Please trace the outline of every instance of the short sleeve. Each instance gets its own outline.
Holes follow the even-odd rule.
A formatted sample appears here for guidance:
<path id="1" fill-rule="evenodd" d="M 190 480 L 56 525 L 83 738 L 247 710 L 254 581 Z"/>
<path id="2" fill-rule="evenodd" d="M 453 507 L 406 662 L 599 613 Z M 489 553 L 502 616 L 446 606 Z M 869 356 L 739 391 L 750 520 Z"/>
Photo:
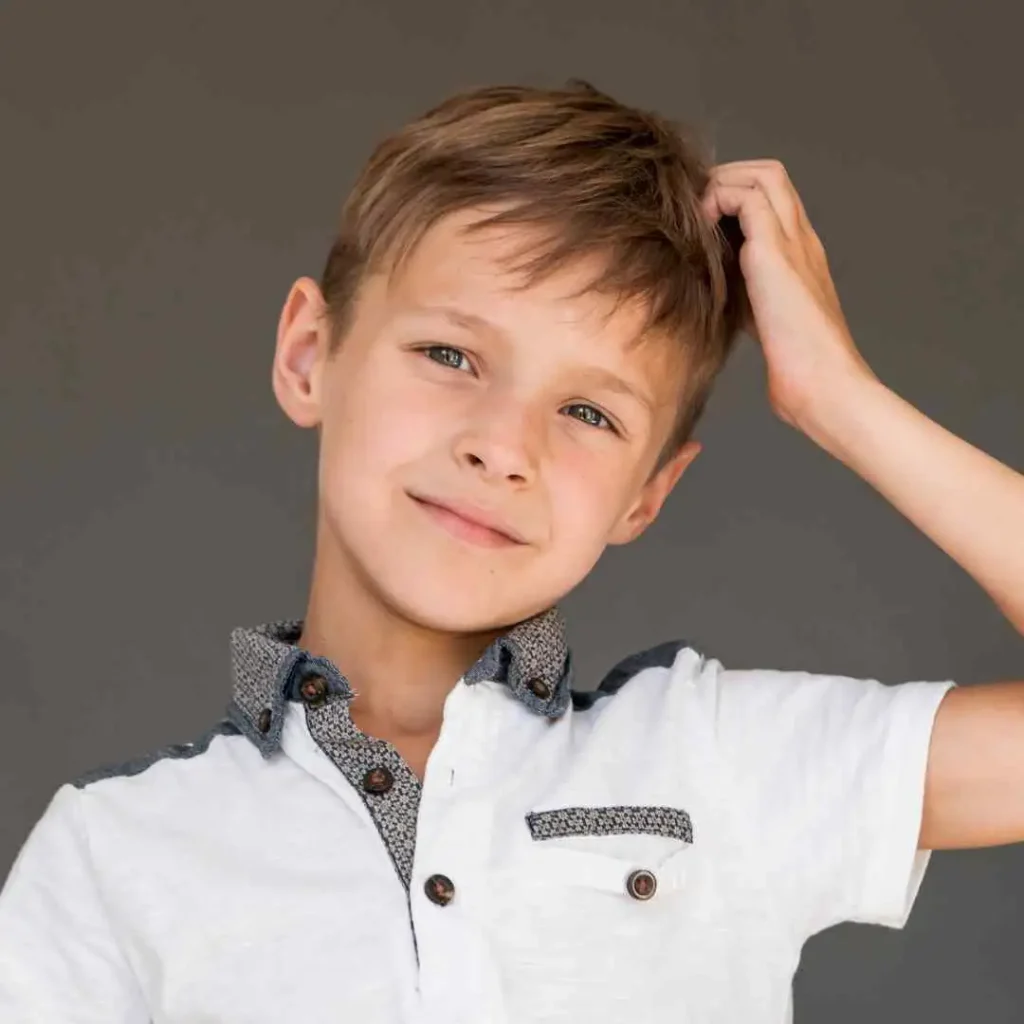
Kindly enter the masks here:
<path id="1" fill-rule="evenodd" d="M 58 790 L 21 849 L 0 894 L 0 1021 L 46 1021 L 58 1024 L 148 1024 L 150 1019 L 134 975 L 123 957 L 96 886 L 79 805 L 80 793 L 68 784 Z"/>
<path id="2" fill-rule="evenodd" d="M 902 928 L 907 921 L 930 858 L 930 851 L 918 850 L 930 740 L 937 708 L 954 682 L 911 682 L 889 685 L 873 680 L 797 672 L 726 670 L 715 660 L 706 661 L 697 688 L 711 722 L 715 745 L 732 778 L 732 789 L 757 869 L 801 939 L 845 920 Z"/>

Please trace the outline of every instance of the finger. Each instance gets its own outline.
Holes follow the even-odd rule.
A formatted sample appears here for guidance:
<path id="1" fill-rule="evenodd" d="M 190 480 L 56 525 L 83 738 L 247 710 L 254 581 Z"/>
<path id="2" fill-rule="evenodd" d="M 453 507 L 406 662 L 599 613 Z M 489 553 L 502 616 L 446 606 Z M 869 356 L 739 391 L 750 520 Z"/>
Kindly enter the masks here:
<path id="1" fill-rule="evenodd" d="M 757 166 L 748 161 L 743 165 L 715 168 L 712 175 L 712 180 L 723 185 L 758 189 L 764 194 L 775 211 L 784 232 L 789 236 L 795 238 L 800 232 L 802 228 L 801 216 L 795 192 L 777 171 L 767 166 Z"/>
<path id="2" fill-rule="evenodd" d="M 820 262 L 826 259 L 824 246 L 807 213 L 806 208 L 785 167 L 778 160 L 761 160 L 743 161 L 720 165 L 732 169 L 752 169 L 760 180 L 769 183 L 774 179 L 778 184 L 780 190 L 788 193 L 796 212 L 797 222 L 799 229 L 799 240 L 804 244 L 809 245 L 813 256 Z M 792 221 L 787 222 L 784 216 L 779 218 L 788 230 L 792 230 Z M 772 199 L 772 189 L 768 188 L 769 199 Z"/>
<path id="3" fill-rule="evenodd" d="M 788 170 L 782 162 L 774 160 L 758 161 L 759 166 L 763 163 L 767 181 L 775 181 L 779 189 L 787 194 L 796 211 L 798 222 L 804 230 L 811 230 L 811 223 L 799 191 L 793 182 Z"/>
<path id="4" fill-rule="evenodd" d="M 712 169 L 712 179 L 725 184 L 755 186 L 763 190 L 774 208 L 784 229 L 788 235 L 795 237 L 802 231 L 810 230 L 810 223 L 803 203 L 791 180 L 785 167 L 778 160 L 756 160 L 736 162 L 720 165 Z"/>
<path id="5" fill-rule="evenodd" d="M 715 223 L 724 215 L 737 217 L 745 240 L 749 242 L 755 239 L 773 239 L 784 233 L 776 211 L 763 190 L 755 186 L 730 185 L 714 182 L 709 187 L 704 199 L 704 208 Z"/>

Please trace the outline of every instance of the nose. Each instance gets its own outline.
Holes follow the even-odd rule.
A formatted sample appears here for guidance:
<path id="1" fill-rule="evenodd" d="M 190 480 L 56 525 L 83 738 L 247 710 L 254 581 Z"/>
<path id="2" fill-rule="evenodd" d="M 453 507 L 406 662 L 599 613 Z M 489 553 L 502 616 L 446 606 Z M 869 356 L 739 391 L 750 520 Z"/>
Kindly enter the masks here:
<path id="1" fill-rule="evenodd" d="M 529 413 L 522 403 L 511 399 L 500 399 L 493 395 L 477 409 L 472 421 L 466 422 L 454 441 L 454 455 L 459 463 L 486 478 L 496 480 L 503 479 L 519 485 L 526 484 L 534 478 L 539 451 L 538 433 Z"/>

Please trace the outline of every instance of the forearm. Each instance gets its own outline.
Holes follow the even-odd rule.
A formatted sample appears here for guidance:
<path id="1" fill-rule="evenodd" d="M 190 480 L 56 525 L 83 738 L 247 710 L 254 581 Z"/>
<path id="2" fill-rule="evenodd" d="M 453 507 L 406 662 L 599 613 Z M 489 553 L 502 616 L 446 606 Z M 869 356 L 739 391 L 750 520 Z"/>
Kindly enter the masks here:
<path id="1" fill-rule="evenodd" d="M 824 401 L 798 425 L 815 442 L 866 480 L 979 583 L 1018 631 L 1024 634 L 1024 477 L 934 422 L 874 378 L 864 378 L 843 389 L 839 398 Z"/>

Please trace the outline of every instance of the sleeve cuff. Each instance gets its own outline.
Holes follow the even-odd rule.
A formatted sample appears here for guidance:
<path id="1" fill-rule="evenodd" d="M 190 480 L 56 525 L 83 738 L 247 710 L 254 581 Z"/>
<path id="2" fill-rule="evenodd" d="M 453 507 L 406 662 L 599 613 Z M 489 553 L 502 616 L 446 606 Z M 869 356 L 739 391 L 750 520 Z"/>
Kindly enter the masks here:
<path id="1" fill-rule="evenodd" d="M 939 682 L 910 682 L 894 686 L 891 726 L 882 749 L 882 763 L 874 776 L 880 789 L 875 795 L 882 813 L 873 817 L 872 827 L 882 830 L 877 842 L 870 844 L 859 910 L 850 920 L 900 929 L 906 925 L 931 857 L 931 851 L 917 849 L 923 815 L 925 786 L 931 736 L 937 710 L 947 692 L 956 685 L 953 681 Z"/>

